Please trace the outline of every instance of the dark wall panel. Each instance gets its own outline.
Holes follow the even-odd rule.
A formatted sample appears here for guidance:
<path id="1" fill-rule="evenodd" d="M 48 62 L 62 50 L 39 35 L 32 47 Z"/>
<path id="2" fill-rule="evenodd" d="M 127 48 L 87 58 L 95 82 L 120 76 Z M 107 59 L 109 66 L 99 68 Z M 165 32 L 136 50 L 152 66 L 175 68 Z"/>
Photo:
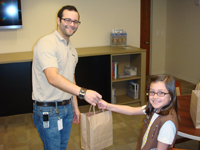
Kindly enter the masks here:
<path id="1" fill-rule="evenodd" d="M 76 80 L 77 85 L 90 89 L 94 90 L 100 93 L 103 97 L 103 99 L 109 102 L 111 102 L 111 87 L 110 62 L 110 55 L 105 55 L 101 56 L 97 56 L 85 57 L 80 57 L 77 65 L 75 74 Z M 78 101 L 79 105 L 84 105 L 88 104 L 88 103 L 82 100 L 80 100 Z"/>
<path id="2" fill-rule="evenodd" d="M 18 63 L 0 64 L 0 116 L 4 116 L 28 113 L 32 112 L 32 83 L 31 79 L 32 75 L 31 74 L 32 62 L 21 62 L 23 63 Z M 111 102 L 110 72 L 110 55 L 103 56 L 80 57 L 76 69 L 76 81 L 79 86 L 94 90 L 98 92 L 102 95 L 104 100 Z M 79 100 L 79 106 L 89 104 L 83 100 Z"/>
<path id="3" fill-rule="evenodd" d="M 22 62 L 24 63 L 19 63 L 1 64 L 0 67 L 0 93 L 1 97 L 0 102 L 0 116 L 4 116 L 11 115 L 26 113 L 32 112 L 32 104 L 31 95 L 32 91 L 31 80 L 31 62 Z"/>

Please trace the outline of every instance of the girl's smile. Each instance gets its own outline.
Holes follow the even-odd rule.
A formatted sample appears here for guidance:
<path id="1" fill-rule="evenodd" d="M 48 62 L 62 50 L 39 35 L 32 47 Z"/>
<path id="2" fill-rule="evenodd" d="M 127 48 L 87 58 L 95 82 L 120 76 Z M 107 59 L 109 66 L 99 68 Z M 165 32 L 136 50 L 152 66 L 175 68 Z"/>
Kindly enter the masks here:
<path id="1" fill-rule="evenodd" d="M 167 90 L 164 82 L 163 81 L 160 81 L 156 82 L 152 82 L 150 85 L 149 99 L 152 106 L 156 109 L 160 109 L 166 105 L 168 104 L 171 99 L 170 94 L 169 96 L 168 90 Z"/>

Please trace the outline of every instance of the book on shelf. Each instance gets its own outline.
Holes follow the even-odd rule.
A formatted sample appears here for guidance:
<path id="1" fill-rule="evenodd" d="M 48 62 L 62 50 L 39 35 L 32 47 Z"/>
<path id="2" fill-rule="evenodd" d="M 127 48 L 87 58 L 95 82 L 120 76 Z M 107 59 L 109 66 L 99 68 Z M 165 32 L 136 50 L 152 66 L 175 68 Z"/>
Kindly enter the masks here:
<path id="1" fill-rule="evenodd" d="M 114 66 L 114 60 L 112 63 L 112 79 L 114 79 L 114 71 L 115 73 Z"/>
<path id="2" fill-rule="evenodd" d="M 118 78 L 118 63 L 114 61 L 112 63 L 112 78 L 114 79 Z"/>
<path id="3" fill-rule="evenodd" d="M 114 78 L 115 80 L 118 76 L 118 66 L 117 62 L 114 63 L 115 67 L 114 66 L 115 70 L 115 74 L 114 72 L 115 75 Z"/>
<path id="4" fill-rule="evenodd" d="M 116 90 L 113 86 L 112 91 L 112 103 L 115 104 L 116 104 Z"/>

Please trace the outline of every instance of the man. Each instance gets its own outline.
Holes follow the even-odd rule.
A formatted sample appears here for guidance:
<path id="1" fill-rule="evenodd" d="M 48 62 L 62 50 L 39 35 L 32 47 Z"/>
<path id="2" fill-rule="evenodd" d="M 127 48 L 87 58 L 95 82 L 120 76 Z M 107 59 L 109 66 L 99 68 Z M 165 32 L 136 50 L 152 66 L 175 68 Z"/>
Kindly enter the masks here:
<path id="1" fill-rule="evenodd" d="M 50 34 L 40 39 L 37 43 L 34 48 L 33 64 L 32 69 L 32 73 L 33 91 L 32 98 L 34 101 L 33 112 L 33 120 L 43 142 L 45 150 L 64 150 L 67 148 L 68 142 L 70 135 L 72 122 L 79 124 L 79 120 L 80 112 L 78 108 L 77 100 L 76 96 L 79 96 L 79 98 L 84 99 L 90 104 L 95 105 L 102 97 L 100 94 L 92 90 L 87 90 L 76 85 L 74 73 L 75 71 L 75 67 L 78 61 L 78 57 L 75 48 L 71 45 L 70 41 L 70 37 L 76 32 L 80 23 L 80 16 L 76 8 L 70 5 L 62 7 L 58 13 L 57 20 L 57 30 Z"/>

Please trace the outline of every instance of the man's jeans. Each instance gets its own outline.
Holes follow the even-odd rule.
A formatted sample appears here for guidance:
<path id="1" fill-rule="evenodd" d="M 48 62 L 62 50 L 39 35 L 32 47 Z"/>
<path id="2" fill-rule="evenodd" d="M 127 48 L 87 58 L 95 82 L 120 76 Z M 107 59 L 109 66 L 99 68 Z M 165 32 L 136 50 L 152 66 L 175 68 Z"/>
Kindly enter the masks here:
<path id="1" fill-rule="evenodd" d="M 37 106 L 33 105 L 33 120 L 34 124 L 38 131 L 43 142 L 44 146 L 44 150 L 66 150 L 68 144 L 69 136 L 70 138 L 71 129 L 73 118 L 73 110 L 72 103 L 70 100 L 69 104 L 68 104 L 64 106 L 57 106 L 58 111 L 59 109 L 59 114 L 56 114 L 55 107 L 45 107 Z M 49 114 L 49 128 L 44 128 L 43 125 L 43 112 L 48 112 Z M 58 130 L 58 125 L 57 121 L 59 120 L 59 116 L 63 121 L 63 129 L 59 131 Z"/>

